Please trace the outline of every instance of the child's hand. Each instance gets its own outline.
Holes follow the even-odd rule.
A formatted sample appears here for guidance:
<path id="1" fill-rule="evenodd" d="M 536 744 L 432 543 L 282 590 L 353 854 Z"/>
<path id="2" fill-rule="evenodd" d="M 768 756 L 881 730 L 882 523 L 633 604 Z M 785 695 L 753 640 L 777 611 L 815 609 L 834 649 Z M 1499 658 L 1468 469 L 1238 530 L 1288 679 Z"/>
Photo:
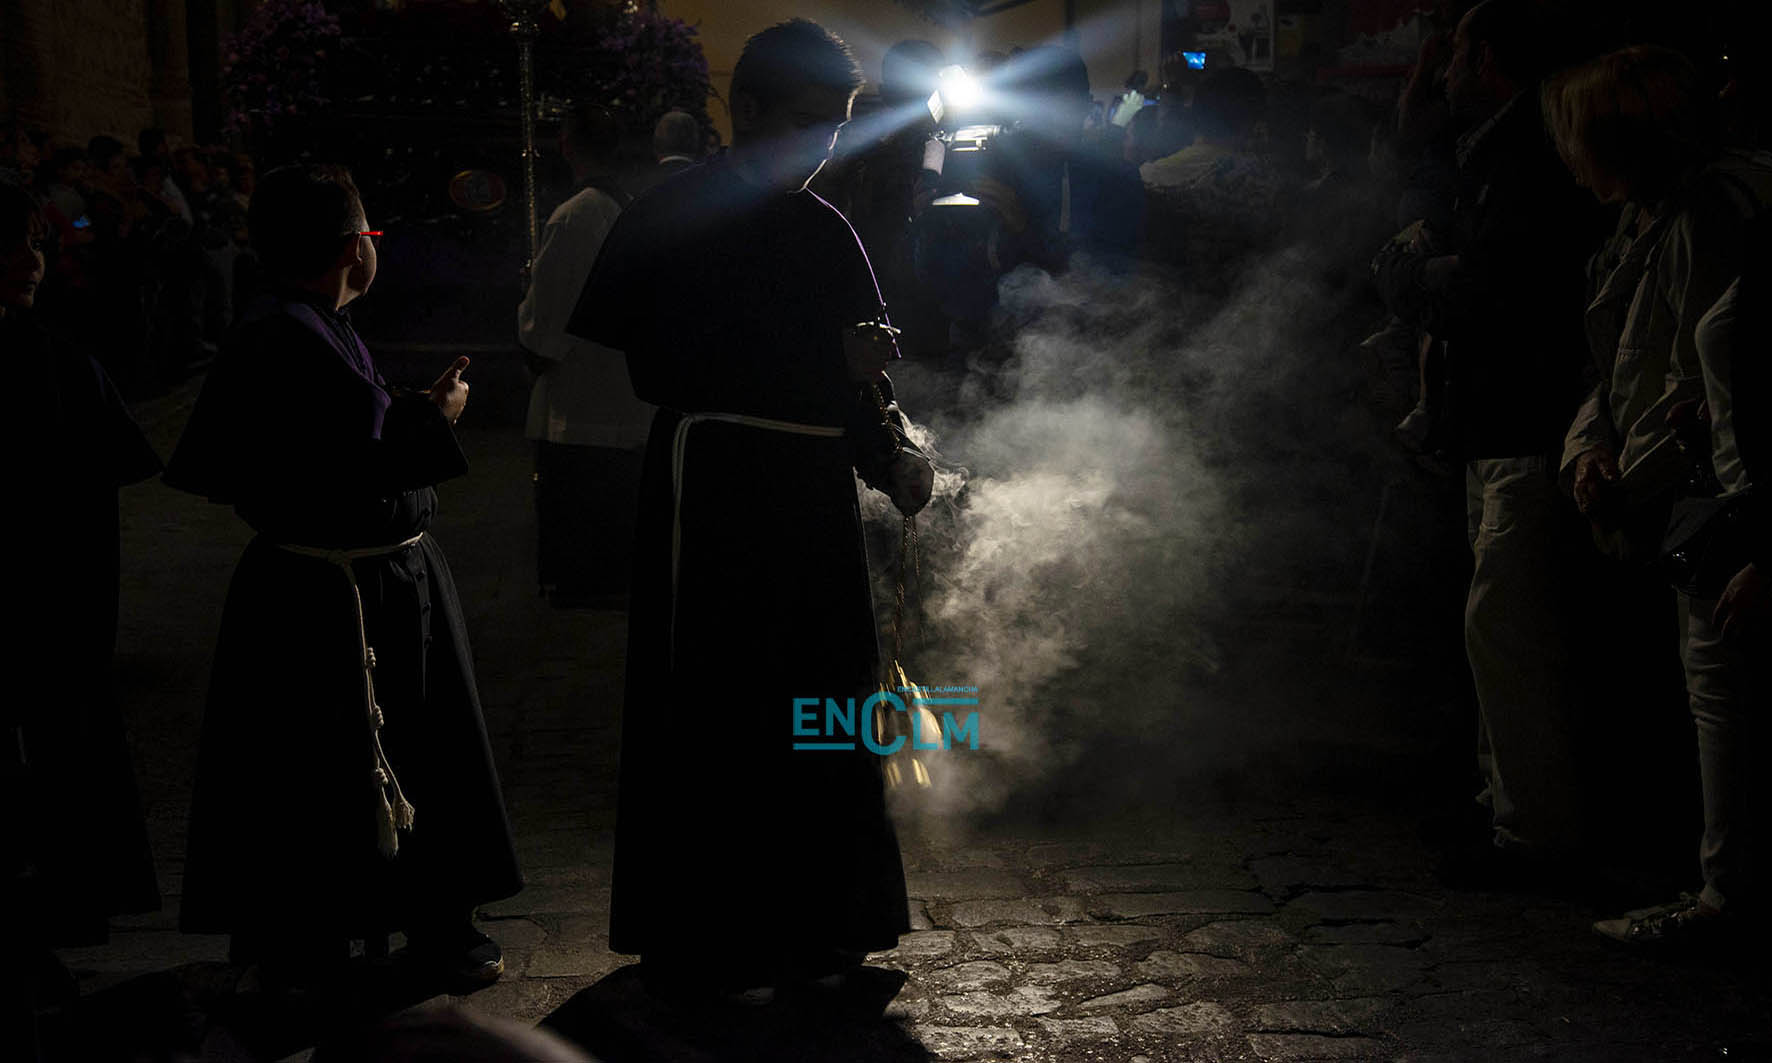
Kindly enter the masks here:
<path id="1" fill-rule="evenodd" d="M 451 424 L 455 423 L 465 408 L 470 386 L 461 380 L 461 373 L 470 365 L 470 359 L 464 356 L 457 359 L 452 365 L 430 388 L 430 397 Z"/>

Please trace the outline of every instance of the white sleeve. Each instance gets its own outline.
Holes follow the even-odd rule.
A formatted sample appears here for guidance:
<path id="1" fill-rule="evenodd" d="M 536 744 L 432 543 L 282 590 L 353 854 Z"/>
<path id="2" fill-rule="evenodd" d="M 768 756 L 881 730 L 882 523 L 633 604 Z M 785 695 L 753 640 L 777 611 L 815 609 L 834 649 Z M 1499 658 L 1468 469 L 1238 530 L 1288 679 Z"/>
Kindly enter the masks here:
<path id="1" fill-rule="evenodd" d="M 599 193 L 575 198 L 557 210 L 547 223 L 531 272 L 530 288 L 518 309 L 518 340 L 526 348 L 544 358 L 562 362 L 581 341 L 565 333 L 565 327 L 575 307 L 602 244 L 620 211 L 610 198 Z"/>

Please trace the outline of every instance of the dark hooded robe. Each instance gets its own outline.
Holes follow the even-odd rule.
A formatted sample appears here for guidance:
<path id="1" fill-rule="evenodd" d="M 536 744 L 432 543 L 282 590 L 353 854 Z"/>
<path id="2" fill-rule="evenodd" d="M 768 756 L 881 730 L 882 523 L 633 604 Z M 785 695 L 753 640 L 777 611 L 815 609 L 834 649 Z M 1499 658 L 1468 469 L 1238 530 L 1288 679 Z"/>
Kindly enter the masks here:
<path id="1" fill-rule="evenodd" d="M 638 200 L 613 227 L 567 330 L 626 353 L 637 397 L 659 406 L 645 456 L 634 559 L 612 892 L 610 948 L 625 953 L 783 958 L 890 949 L 909 927 L 901 857 L 885 804 L 881 759 L 859 744 L 854 752 L 794 750 L 793 699 L 865 699 L 879 677 L 880 657 L 854 473 L 883 486 L 895 448 L 907 445 L 888 381 L 873 389 L 849 380 L 841 336 L 846 327 L 884 315 L 867 257 L 844 217 L 813 193 L 764 193 L 720 161 L 685 172 Z"/>
<path id="2" fill-rule="evenodd" d="M 161 470 L 159 460 L 103 370 L 90 357 L 56 343 L 27 313 L 0 316 L 0 343 L 18 400 L 6 421 L 17 463 L 11 497 L 23 508 L 10 533 L 9 598 L 22 609 L 20 625 L 8 635 L 13 676 L 21 678 L 0 709 L 0 802 L 5 805 L 0 851 L 11 909 L 29 922 L 27 937 L 54 946 L 103 943 L 109 915 L 156 910 L 161 903 L 125 729 L 111 686 L 119 601 L 119 488 L 150 478 Z M 21 677 L 37 677 L 28 688 Z"/>
<path id="3" fill-rule="evenodd" d="M 367 936 L 445 915 L 464 917 L 475 904 L 513 895 L 522 884 L 482 713 L 460 602 L 444 553 L 427 531 L 436 510 L 435 484 L 466 472 L 466 463 L 452 429 L 426 393 L 389 389 L 345 314 L 290 294 L 260 300 L 230 337 L 208 378 L 164 479 L 171 485 L 230 505 L 256 531 L 233 576 L 223 613 L 205 716 L 191 814 L 180 929 L 201 933 Z M 379 737 L 387 768 L 415 815 L 390 858 L 382 842 L 388 827 L 364 685 L 363 643 L 374 651 L 373 692 L 383 717 Z M 337 559 L 310 555 L 315 549 L 368 553 L 348 562 L 361 600 L 362 634 L 350 579 Z"/>

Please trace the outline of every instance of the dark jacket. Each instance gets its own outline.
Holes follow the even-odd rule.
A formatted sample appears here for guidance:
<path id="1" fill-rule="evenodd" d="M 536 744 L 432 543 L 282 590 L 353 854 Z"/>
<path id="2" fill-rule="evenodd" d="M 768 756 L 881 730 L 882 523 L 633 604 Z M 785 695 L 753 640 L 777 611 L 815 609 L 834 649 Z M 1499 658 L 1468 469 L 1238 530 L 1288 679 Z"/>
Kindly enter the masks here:
<path id="1" fill-rule="evenodd" d="M 1459 178 L 1453 232 L 1442 235 L 1443 245 L 1425 252 L 1393 247 L 1380 255 L 1372 267 L 1380 292 L 1394 313 L 1448 343 L 1453 408 L 1464 460 L 1556 454 L 1581 397 L 1586 344 L 1583 322 L 1586 292 L 1585 263 L 1606 234 L 1605 214 L 1588 192 L 1577 185 L 1549 142 L 1535 90 L 1526 90 L 1458 141 Z M 1458 266 L 1446 283 L 1429 285 L 1424 278 L 1429 259 L 1440 254 L 1456 254 Z"/>

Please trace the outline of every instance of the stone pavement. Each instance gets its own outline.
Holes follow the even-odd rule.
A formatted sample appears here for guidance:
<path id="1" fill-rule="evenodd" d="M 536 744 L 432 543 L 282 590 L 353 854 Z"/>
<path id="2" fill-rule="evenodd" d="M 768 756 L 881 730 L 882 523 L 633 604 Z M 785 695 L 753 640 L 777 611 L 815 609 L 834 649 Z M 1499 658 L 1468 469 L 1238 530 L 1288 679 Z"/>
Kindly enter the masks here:
<path id="1" fill-rule="evenodd" d="M 487 712 L 529 886 L 520 896 L 484 908 L 485 928 L 505 947 L 507 977 L 466 1000 L 471 1008 L 556 1027 L 610 1060 L 975 1059 L 1114 1061 L 1363 1059 L 1452 1060 L 1645 1060 L 1772 1058 L 1766 975 L 1753 968 L 1623 956 L 1587 929 L 1606 910 L 1574 902 L 1444 890 L 1433 880 L 1415 832 L 1415 806 L 1388 787 L 1305 783 L 1231 791 L 1204 786 L 1131 810 L 1078 800 L 958 823 L 906 814 L 900 825 L 916 929 L 892 952 L 871 957 L 876 977 L 847 996 L 788 998 L 773 1007 L 681 1016 L 645 996 L 626 958 L 605 948 L 624 619 L 618 612 L 548 610 L 535 595 L 527 448 L 514 430 L 471 427 L 462 432 L 474 471 L 444 488 L 437 537 L 449 553 L 467 610 Z M 151 484 L 125 490 L 123 623 L 118 668 L 167 902 L 162 913 L 119 920 L 110 945 L 64 953 L 93 1001 L 126 993 L 146 975 L 174 971 L 188 1000 L 228 989 L 225 941 L 175 933 L 184 822 L 208 661 L 228 575 L 246 535 L 230 512 Z M 1324 767 L 1298 780 L 1359 777 L 1414 755 L 1408 745 L 1300 747 L 1292 761 Z M 213 1058 L 245 1058 L 238 1039 L 197 1008 L 180 1027 Z M 141 410 L 163 454 L 171 450 L 190 389 Z"/>

